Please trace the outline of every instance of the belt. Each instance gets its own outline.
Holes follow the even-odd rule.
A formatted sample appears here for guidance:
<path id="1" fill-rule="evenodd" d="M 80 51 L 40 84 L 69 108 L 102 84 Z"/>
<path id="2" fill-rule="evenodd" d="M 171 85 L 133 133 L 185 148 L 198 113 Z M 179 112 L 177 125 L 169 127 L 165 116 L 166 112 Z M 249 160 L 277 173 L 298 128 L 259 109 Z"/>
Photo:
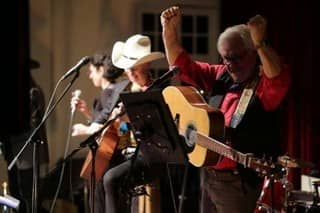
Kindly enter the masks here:
<path id="1" fill-rule="evenodd" d="M 220 175 L 230 175 L 228 174 L 234 175 L 238 175 L 240 174 L 238 169 L 226 170 L 219 170 L 211 168 L 206 170 L 208 171 L 208 172 L 217 176 Z"/>

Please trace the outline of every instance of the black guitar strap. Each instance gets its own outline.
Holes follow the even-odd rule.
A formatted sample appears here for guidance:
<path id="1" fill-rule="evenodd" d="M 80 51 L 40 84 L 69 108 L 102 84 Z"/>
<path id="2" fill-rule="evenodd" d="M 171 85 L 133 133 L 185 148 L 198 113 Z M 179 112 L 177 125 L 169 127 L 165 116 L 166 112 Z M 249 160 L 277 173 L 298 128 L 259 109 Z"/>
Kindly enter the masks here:
<path id="1" fill-rule="evenodd" d="M 214 88 L 212 92 L 208 101 L 209 105 L 210 105 L 216 108 L 220 108 L 222 101 L 227 91 L 227 88 L 232 84 L 232 80 L 228 72 L 226 71 L 224 71 L 217 79 L 214 84 Z"/>

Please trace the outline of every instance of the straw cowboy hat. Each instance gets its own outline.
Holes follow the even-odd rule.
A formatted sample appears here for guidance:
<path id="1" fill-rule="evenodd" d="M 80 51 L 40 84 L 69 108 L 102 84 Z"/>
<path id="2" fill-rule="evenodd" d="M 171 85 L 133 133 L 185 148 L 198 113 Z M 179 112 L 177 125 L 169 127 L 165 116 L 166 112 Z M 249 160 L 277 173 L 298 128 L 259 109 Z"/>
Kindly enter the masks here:
<path id="1" fill-rule="evenodd" d="M 166 56 L 161 52 L 151 52 L 151 42 L 149 37 L 143 35 L 137 34 L 130 37 L 124 42 L 118 41 L 114 44 L 112 52 L 112 61 L 114 65 L 118 67 L 123 69 L 127 69 L 137 65 L 149 62 L 151 62 L 158 59 L 164 58 Z"/>

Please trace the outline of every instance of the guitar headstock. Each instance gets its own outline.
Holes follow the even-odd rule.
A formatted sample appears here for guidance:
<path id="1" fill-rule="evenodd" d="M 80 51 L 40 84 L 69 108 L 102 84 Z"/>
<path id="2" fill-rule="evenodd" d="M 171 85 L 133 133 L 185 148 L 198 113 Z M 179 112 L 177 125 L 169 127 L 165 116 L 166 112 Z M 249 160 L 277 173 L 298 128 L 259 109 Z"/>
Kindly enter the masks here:
<path id="1" fill-rule="evenodd" d="M 252 168 L 254 170 L 262 176 L 266 176 L 271 177 L 275 179 L 281 179 L 285 174 L 286 176 L 286 170 L 281 164 L 273 162 L 269 160 L 262 159 L 251 156 L 253 155 L 248 155 L 247 158 L 247 166 L 248 168 Z"/>

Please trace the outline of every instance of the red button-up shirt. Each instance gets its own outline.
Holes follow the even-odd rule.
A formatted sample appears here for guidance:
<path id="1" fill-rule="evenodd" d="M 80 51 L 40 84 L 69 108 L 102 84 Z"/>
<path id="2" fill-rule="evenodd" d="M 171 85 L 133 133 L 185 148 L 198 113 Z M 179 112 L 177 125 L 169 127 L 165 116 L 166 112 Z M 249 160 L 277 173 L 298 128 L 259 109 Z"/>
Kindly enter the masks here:
<path id="1" fill-rule="evenodd" d="M 193 61 L 186 52 L 182 52 L 175 62 L 175 65 L 179 67 L 179 76 L 180 80 L 194 86 L 205 90 L 206 91 L 211 91 L 213 87 L 213 83 L 222 73 L 226 69 L 226 65 L 215 65 L 201 62 Z M 263 74 L 256 88 L 255 94 L 260 100 L 265 110 L 272 111 L 278 107 L 286 95 L 289 87 L 290 81 L 288 70 L 284 65 L 282 72 L 277 76 L 273 78 L 268 78 Z M 227 92 L 222 102 L 220 109 L 224 115 L 225 121 L 225 126 L 230 126 L 231 119 L 235 111 L 241 97 L 242 91 L 238 91 L 234 92 Z M 215 165 L 211 165 L 216 169 L 232 169 L 236 167 L 236 162 L 228 158 L 224 158 Z"/>

